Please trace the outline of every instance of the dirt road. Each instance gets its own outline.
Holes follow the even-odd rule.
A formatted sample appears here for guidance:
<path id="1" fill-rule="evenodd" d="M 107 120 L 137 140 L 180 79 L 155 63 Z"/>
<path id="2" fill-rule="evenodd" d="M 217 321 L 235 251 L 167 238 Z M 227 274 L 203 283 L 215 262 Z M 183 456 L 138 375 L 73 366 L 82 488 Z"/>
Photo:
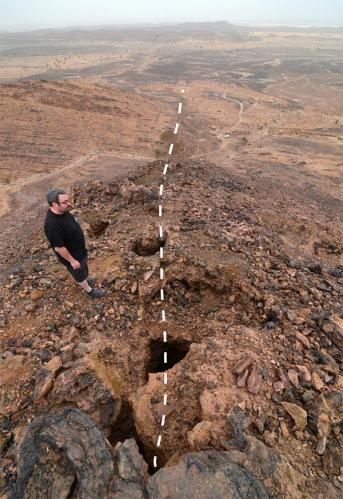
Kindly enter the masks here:
<path id="1" fill-rule="evenodd" d="M 239 105 L 239 110 L 237 122 L 232 125 L 228 127 L 228 130 L 232 131 L 236 129 L 241 124 L 242 118 L 242 114 L 244 110 L 244 104 L 238 100 L 227 97 L 227 91 L 225 91 L 222 97 L 223 99 L 228 100 L 235 103 Z M 192 156 L 191 159 L 208 158 L 212 158 L 210 159 L 214 160 L 214 156 L 221 152 L 226 148 L 228 147 L 228 143 L 222 142 L 219 147 L 209 152 L 197 154 Z"/>
<path id="2" fill-rule="evenodd" d="M 244 108 L 244 104 L 241 102 L 235 99 L 229 98 L 231 97 L 227 97 L 227 91 L 226 91 L 223 96 L 223 98 L 230 101 L 235 103 L 239 105 L 239 113 L 237 122 L 232 126 L 230 128 L 231 131 L 235 129 L 240 125 Z"/>

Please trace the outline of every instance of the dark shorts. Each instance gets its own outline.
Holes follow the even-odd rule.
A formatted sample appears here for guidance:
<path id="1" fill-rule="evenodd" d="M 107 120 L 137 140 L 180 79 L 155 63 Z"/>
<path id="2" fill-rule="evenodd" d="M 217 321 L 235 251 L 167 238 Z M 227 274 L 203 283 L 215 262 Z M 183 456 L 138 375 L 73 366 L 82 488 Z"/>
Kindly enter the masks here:
<path id="1" fill-rule="evenodd" d="M 69 262 L 67 262 L 66 267 L 69 272 L 77 282 L 81 282 L 85 280 L 88 276 L 89 274 L 88 267 L 88 263 L 87 265 L 88 260 L 87 255 L 85 258 L 80 261 L 81 266 L 78 270 L 73 269 Z"/>

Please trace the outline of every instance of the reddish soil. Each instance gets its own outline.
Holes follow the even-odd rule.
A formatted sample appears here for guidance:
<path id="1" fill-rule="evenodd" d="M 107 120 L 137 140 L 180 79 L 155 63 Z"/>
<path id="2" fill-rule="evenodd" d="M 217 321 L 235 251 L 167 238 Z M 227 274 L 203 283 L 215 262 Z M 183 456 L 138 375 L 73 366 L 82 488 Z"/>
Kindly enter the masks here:
<path id="1" fill-rule="evenodd" d="M 229 27 L 222 23 L 213 30 L 210 24 L 194 30 L 192 38 L 183 30 L 138 30 L 136 40 L 128 30 L 101 52 L 98 30 L 83 61 L 77 51 L 78 35 L 70 39 L 71 57 L 55 53 L 62 39 L 46 40 L 45 53 L 60 62 L 42 62 L 42 53 L 32 52 L 33 70 L 24 65 L 20 70 L 29 81 L 12 81 L 19 69 L 5 65 L 7 73 L 1 75 L 0 189 L 0 274 L 3 290 L 0 302 L 0 452 L 5 466 L 0 470 L 0 490 L 9 490 L 16 477 L 18 444 L 28 419 L 76 406 L 94 419 L 112 446 L 127 438 L 135 437 L 152 471 L 152 457 L 157 454 L 160 466 L 177 463 L 186 452 L 212 449 L 231 452 L 233 458 L 261 479 L 272 497 L 339 498 L 343 477 L 342 446 L 342 352 L 343 320 L 342 139 L 341 78 L 340 33 L 257 32 Z M 93 302 L 79 290 L 53 256 L 42 233 L 46 190 L 53 186 L 65 187 L 72 195 L 74 212 L 82 224 L 89 245 L 90 269 L 108 295 Z M 164 268 L 166 301 L 160 302 L 158 190 L 169 144 L 176 142 L 167 182 L 163 223 L 166 231 Z M 164 371 L 160 313 L 163 304 L 168 317 L 168 407 L 162 405 Z M 6 62 L 16 42 L 22 47 L 16 57 L 22 57 L 23 41 L 20 36 L 0 55 Z M 156 446 L 164 410 L 167 420 L 161 449 Z M 180 88 L 186 89 L 182 117 L 177 115 Z M 172 131 L 177 121 L 181 124 L 177 140 Z M 240 428 L 232 421 L 244 412 Z M 79 79 L 63 81 L 72 72 Z"/>

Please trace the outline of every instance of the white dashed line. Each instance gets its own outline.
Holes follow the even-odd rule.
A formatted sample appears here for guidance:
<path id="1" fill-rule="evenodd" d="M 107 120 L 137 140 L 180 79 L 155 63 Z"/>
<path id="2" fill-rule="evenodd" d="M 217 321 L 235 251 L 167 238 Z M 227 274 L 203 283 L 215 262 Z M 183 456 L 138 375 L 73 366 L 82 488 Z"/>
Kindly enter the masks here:
<path id="1" fill-rule="evenodd" d="M 167 387 L 168 381 L 168 373 L 164 371 L 163 378 L 163 382 Z M 158 468 L 158 456 L 153 456 L 153 464 L 154 468 Z M 180 127 L 180 123 L 176 122 L 174 130 L 174 135 L 177 135 Z M 163 405 L 167 407 L 168 401 L 168 397 L 166 393 L 163 396 Z M 165 322 L 166 320 L 166 313 L 163 307 L 161 311 L 162 321 Z M 159 196 L 162 197 L 163 195 L 164 186 L 162 182 L 159 188 Z M 164 257 L 164 248 L 160 244 L 160 259 L 162 260 Z M 162 436 L 160 433 L 157 440 L 157 447 L 160 448 L 162 440 Z M 162 415 L 161 423 L 161 427 L 164 427 L 166 422 L 166 415 Z M 164 290 L 161 286 L 160 293 L 161 301 L 165 300 Z M 163 353 L 164 364 L 168 365 L 167 364 L 168 356 L 167 351 Z M 162 204 L 159 204 L 159 217 L 163 217 L 163 208 Z M 164 280 L 164 269 L 160 266 L 160 280 Z M 159 234 L 161 241 L 163 237 L 163 228 L 160 224 L 159 229 Z M 166 163 L 163 170 L 163 175 L 164 177 L 167 173 L 169 165 Z M 163 331 L 163 339 L 164 343 L 167 343 L 167 331 Z M 172 143 L 169 148 L 169 157 L 172 153 L 174 148 L 174 144 Z M 182 102 L 180 102 L 178 106 L 178 114 L 181 114 L 182 110 Z M 181 89 L 181 93 L 184 94 L 184 89 Z"/>

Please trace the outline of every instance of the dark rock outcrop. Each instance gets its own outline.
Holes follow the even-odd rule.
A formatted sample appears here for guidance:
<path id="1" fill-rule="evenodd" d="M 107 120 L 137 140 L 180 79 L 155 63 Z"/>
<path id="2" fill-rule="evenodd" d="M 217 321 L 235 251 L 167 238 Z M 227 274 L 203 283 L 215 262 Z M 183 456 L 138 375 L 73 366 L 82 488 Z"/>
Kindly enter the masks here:
<path id="1" fill-rule="evenodd" d="M 86 499 L 110 498 L 115 499 L 142 499 L 146 498 L 159 499 L 167 497 L 174 499 L 209 498 L 213 499 L 226 497 L 248 499 L 256 498 L 267 499 L 269 496 L 262 483 L 258 480 L 243 466 L 234 462 L 228 452 L 211 451 L 188 454 L 182 457 L 178 464 L 161 469 L 153 476 L 149 478 L 147 465 L 140 453 L 137 444 L 133 438 L 118 444 L 112 453 L 102 433 L 93 421 L 84 412 L 71 408 L 55 415 L 35 418 L 26 428 L 17 449 L 17 464 L 18 478 L 10 497 L 14 499 L 69 498 Z"/>
<path id="2" fill-rule="evenodd" d="M 101 498 L 107 497 L 108 489 L 114 470 L 114 465 L 110 451 L 106 444 L 103 434 L 92 420 L 84 413 L 77 409 L 65 409 L 61 414 L 44 417 L 38 417 L 29 424 L 18 447 L 17 460 L 18 479 L 12 495 L 12 499 L 37 498 L 59 498 L 76 497 L 80 499 Z"/>
<path id="3" fill-rule="evenodd" d="M 149 498 L 154 499 L 159 499 L 167 497 L 171 499 L 198 499 L 203 498 L 220 499 L 224 498 L 239 499 L 255 499 L 259 498 L 266 499 L 270 497 L 261 482 L 243 467 L 235 463 L 227 452 L 207 451 L 205 452 L 193 453 L 185 455 L 176 466 L 160 469 L 149 481 L 148 486 Z"/>

